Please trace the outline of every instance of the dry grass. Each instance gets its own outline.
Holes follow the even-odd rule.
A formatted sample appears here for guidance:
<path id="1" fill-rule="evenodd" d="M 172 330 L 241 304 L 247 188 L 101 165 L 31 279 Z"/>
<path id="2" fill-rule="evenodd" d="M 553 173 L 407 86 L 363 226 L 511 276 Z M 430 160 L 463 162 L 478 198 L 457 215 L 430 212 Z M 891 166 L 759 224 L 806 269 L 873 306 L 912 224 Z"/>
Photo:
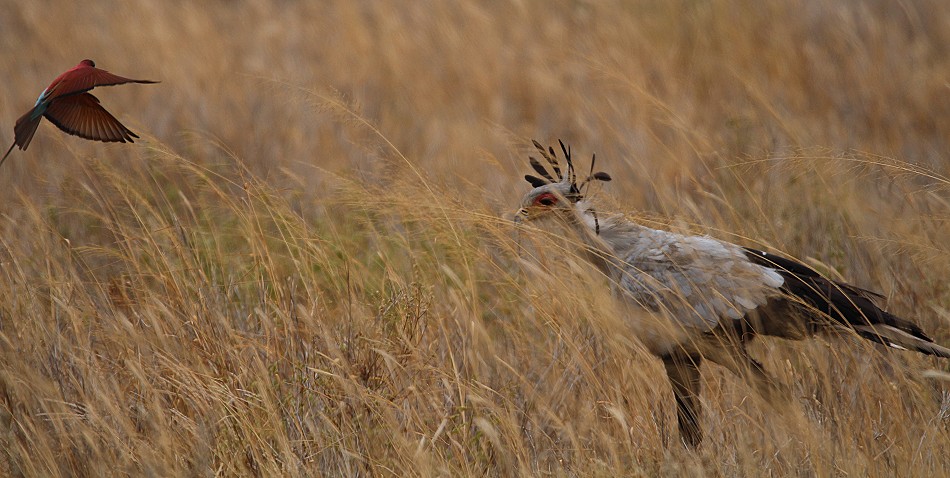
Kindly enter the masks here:
<path id="1" fill-rule="evenodd" d="M 536 237 L 518 237 L 504 219 L 524 193 L 528 138 L 563 139 L 617 178 L 599 193 L 604 209 L 640 211 L 641 220 L 783 251 L 887 295 L 892 311 L 915 318 L 946 345 L 950 340 L 950 9 L 943 0 L 840 2 L 829 0 L 664 2 L 246 2 L 10 2 L 0 17 L 2 144 L 12 141 L 12 123 L 53 76 L 87 56 L 115 73 L 163 82 L 101 90 L 100 100 L 144 139 L 134 145 L 104 145 L 67 137 L 46 124 L 27 153 L 15 152 L 0 174 L 0 473 L 8 475 L 510 476 L 514 475 L 943 476 L 950 474 L 950 383 L 927 370 L 949 370 L 946 362 L 876 347 L 850 337 L 792 343 L 763 340 L 753 350 L 797 394 L 790 409 L 775 411 L 735 377 L 713 366 L 704 368 L 707 442 L 695 453 L 678 446 L 670 392 L 660 366 L 626 334 L 601 281 L 580 261 L 562 258 Z M 535 258 L 519 247 L 534 242 Z"/>

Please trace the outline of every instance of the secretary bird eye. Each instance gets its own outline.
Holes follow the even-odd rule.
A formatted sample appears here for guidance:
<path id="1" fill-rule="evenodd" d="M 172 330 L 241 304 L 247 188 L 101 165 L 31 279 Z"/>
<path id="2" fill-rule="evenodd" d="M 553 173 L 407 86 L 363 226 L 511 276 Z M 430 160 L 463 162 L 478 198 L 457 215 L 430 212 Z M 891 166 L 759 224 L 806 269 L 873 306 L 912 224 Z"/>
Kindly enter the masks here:
<path id="1" fill-rule="evenodd" d="M 555 196 L 550 193 L 546 193 L 536 198 L 534 204 L 542 206 L 552 206 L 556 204 L 557 200 Z"/>
<path id="2" fill-rule="evenodd" d="M 530 166 L 544 178 L 525 176 L 534 188 L 549 188 L 532 200 L 533 190 L 524 197 L 516 221 L 530 221 L 556 213 L 553 209 L 541 209 L 529 214 L 524 205 L 554 205 L 562 196 L 571 206 L 557 209 L 558 216 L 573 215 L 573 220 L 562 221 L 563 227 L 574 229 L 583 241 L 579 251 L 609 278 L 602 286 L 610 287 L 617 300 L 657 313 L 657 321 L 637 320 L 640 315 L 628 319 L 636 336 L 663 363 L 675 398 L 679 432 L 686 445 L 692 449 L 702 443 L 702 413 L 700 398 L 700 365 L 704 359 L 721 365 L 744 378 L 767 400 L 789 400 L 789 395 L 746 350 L 746 345 L 756 334 L 796 340 L 824 332 L 849 330 L 861 338 L 894 348 L 950 359 L 950 349 L 938 344 L 915 323 L 884 310 L 882 295 L 822 276 L 819 272 L 793 259 L 704 236 L 685 235 L 651 228 L 627 219 L 622 214 L 606 215 L 597 212 L 585 197 L 591 183 L 612 180 L 606 172 L 593 172 L 594 155 L 589 176 L 578 186 L 571 150 L 559 141 L 567 169 L 561 169 L 554 148 L 545 149 L 539 142 L 533 144 L 554 171 L 553 176 L 539 160 L 530 158 Z"/>

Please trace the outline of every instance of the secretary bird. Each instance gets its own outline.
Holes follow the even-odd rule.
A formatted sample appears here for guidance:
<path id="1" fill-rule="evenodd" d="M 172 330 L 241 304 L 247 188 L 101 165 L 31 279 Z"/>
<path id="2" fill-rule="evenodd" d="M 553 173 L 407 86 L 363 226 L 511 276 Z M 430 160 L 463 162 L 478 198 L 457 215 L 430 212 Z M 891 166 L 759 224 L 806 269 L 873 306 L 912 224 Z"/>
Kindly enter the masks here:
<path id="1" fill-rule="evenodd" d="M 767 399 L 787 400 L 757 361 L 746 352 L 745 344 L 757 334 L 797 340 L 822 331 L 849 330 L 872 342 L 950 359 L 950 349 L 938 345 L 917 324 L 884 311 L 880 306 L 882 295 L 827 278 L 804 264 L 770 253 L 729 243 L 706 236 L 688 236 L 643 226 L 618 215 L 600 217 L 584 198 L 591 182 L 612 180 L 606 172 L 594 172 L 594 156 L 591 162 L 591 174 L 578 184 L 570 149 L 560 142 L 567 169 L 562 169 L 554 149 L 533 142 L 548 166 L 531 156 L 530 164 L 540 177 L 526 174 L 525 178 L 533 187 L 524 197 L 514 220 L 522 224 L 544 218 L 559 218 L 577 234 L 585 256 L 611 281 L 613 291 L 626 305 L 645 309 L 662 318 L 634 330 L 649 351 L 662 359 L 676 400 L 679 432 L 688 447 L 695 447 L 701 443 L 700 364 L 704 358 L 718 364 L 747 379 Z"/>

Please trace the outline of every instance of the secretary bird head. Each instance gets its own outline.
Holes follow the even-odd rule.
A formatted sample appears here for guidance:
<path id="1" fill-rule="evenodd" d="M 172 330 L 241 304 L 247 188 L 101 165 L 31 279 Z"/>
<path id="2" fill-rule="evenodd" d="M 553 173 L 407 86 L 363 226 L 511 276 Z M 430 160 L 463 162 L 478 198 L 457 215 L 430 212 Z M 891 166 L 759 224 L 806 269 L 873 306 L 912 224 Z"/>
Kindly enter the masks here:
<path id="1" fill-rule="evenodd" d="M 541 176 L 526 175 L 525 179 L 534 187 L 524 197 L 515 219 L 519 222 L 526 222 L 555 213 L 568 213 L 575 210 L 584 198 L 591 181 L 610 181 L 611 177 L 606 172 L 593 172 L 596 156 L 592 156 L 590 173 L 579 185 L 570 148 L 565 146 L 563 142 L 558 140 L 566 163 L 566 169 L 562 169 L 553 146 L 546 149 L 536 141 L 532 142 L 547 164 L 553 170 L 553 174 L 535 157 L 529 157 L 530 165 Z"/>

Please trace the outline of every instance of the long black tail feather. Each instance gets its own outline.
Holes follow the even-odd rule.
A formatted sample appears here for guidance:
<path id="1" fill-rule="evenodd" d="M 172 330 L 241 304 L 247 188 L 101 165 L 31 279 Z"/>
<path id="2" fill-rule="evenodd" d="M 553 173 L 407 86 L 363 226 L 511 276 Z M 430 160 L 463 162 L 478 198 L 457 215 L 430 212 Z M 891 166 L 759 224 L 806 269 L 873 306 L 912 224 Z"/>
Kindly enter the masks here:
<path id="1" fill-rule="evenodd" d="M 879 304 L 884 298 L 879 294 L 847 284 L 827 279 L 808 266 L 770 253 L 746 248 L 747 257 L 756 264 L 773 269 L 783 277 L 785 282 L 782 288 L 788 295 L 800 301 L 802 305 L 829 319 L 831 323 L 814 322 L 815 329 L 825 326 L 836 326 L 851 329 L 863 338 L 893 347 L 917 351 L 926 354 L 950 358 L 950 350 L 935 343 L 917 324 L 884 311 Z"/>

